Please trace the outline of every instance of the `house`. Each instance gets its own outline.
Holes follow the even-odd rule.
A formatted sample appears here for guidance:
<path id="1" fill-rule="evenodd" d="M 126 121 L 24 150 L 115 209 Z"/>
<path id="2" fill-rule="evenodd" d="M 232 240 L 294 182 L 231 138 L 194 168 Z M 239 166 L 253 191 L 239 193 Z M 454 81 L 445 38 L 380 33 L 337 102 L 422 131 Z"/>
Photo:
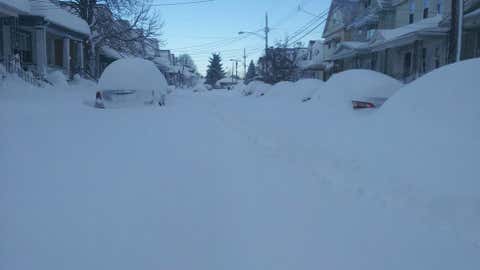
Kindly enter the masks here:
<path id="1" fill-rule="evenodd" d="M 326 80 L 326 74 L 327 66 L 324 62 L 325 57 L 324 56 L 324 40 L 310 40 L 307 50 L 307 59 L 298 63 L 301 70 L 301 78 L 311 78 L 315 79 Z"/>
<path id="2" fill-rule="evenodd" d="M 323 37 L 327 42 L 325 61 L 331 62 L 334 67 L 334 72 L 355 68 L 371 69 L 382 72 L 402 81 L 408 82 L 432 70 L 448 63 L 451 0 L 359 0 L 357 5 L 348 4 L 346 8 L 334 8 L 340 5 L 339 0 L 333 0 Z M 465 5 L 464 36 L 462 58 L 479 57 L 480 38 L 478 34 L 479 28 L 478 0 L 468 0 Z"/>
<path id="3" fill-rule="evenodd" d="M 178 86 L 180 83 L 181 69 L 182 68 L 176 65 L 176 58 L 174 54 L 172 54 L 170 50 L 162 50 L 158 49 L 156 58 L 154 57 L 153 61 L 165 77 L 169 85 L 174 85 Z"/>
<path id="4" fill-rule="evenodd" d="M 38 1 L 16 0 L 12 2 L 17 6 L 16 12 L 10 12 L 5 18 L 2 14 L 2 57 L 3 61 L 11 61 L 13 56 L 19 63 L 23 70 L 29 71 L 39 78 L 44 78 L 50 70 L 62 70 L 66 75 L 71 76 L 76 73 L 82 73 L 84 68 L 84 44 L 90 34 L 90 29 L 86 22 L 63 9 L 53 1 L 49 0 Z M 13 3 L 10 1 L 0 0 L 2 4 L 0 7 L 0 13 L 4 14 L 6 3 Z"/>

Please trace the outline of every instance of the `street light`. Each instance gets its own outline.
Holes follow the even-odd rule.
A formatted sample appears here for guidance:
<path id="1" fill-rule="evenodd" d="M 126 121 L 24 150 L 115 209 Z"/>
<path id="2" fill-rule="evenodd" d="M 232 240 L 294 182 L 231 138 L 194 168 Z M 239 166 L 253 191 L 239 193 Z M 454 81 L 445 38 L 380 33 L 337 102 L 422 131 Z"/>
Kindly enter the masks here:
<path id="1" fill-rule="evenodd" d="M 264 39 L 265 39 L 265 53 L 267 53 L 268 47 L 268 33 L 270 32 L 270 28 L 268 26 L 268 15 L 266 12 L 265 17 L 265 27 L 264 29 L 265 35 L 261 35 L 255 32 L 243 31 L 238 32 L 239 35 L 247 34 L 251 34 L 261 38 Z"/>

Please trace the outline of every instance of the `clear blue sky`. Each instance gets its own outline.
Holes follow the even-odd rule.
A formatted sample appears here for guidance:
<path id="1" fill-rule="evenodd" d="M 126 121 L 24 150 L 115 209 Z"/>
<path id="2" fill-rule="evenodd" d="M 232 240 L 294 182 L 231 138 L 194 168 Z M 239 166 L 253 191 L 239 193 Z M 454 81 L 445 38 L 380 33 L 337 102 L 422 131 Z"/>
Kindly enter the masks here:
<path id="1" fill-rule="evenodd" d="M 269 12 L 270 27 L 273 28 L 270 34 L 270 46 L 277 40 L 283 40 L 286 35 L 291 35 L 298 29 L 316 17 L 298 10 L 299 5 L 311 13 L 319 14 L 329 8 L 330 0 L 217 0 L 211 2 L 199 4 L 171 6 L 163 6 L 157 8 L 165 22 L 162 38 L 167 41 L 163 49 L 171 49 L 175 54 L 188 53 L 192 56 L 201 73 L 205 72 L 211 52 L 221 52 L 225 69 L 230 70 L 231 65 L 230 58 L 243 59 L 243 48 L 247 48 L 247 61 L 256 60 L 261 54 L 264 47 L 264 41 L 258 37 L 250 35 L 241 40 L 233 40 L 239 37 L 238 31 L 254 31 L 264 27 L 264 13 Z M 320 39 L 323 29 L 323 25 L 302 40 L 306 43 L 311 39 Z M 190 0 L 152 0 L 156 3 L 161 4 L 167 3 L 186 2 Z M 243 67 L 239 67 L 239 73 L 243 74 Z"/>

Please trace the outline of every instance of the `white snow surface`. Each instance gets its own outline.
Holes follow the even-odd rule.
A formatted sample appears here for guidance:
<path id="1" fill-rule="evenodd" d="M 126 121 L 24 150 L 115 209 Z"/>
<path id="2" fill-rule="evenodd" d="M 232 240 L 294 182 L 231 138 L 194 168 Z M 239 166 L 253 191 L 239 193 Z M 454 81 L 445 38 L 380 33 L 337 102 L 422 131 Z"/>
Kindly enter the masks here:
<path id="1" fill-rule="evenodd" d="M 150 61 L 138 58 L 123 58 L 115 61 L 108 65 L 102 74 L 99 80 L 99 88 L 102 90 L 129 90 L 154 91 L 160 94 L 166 94 L 168 85 L 164 76 L 153 63 Z"/>
<path id="2" fill-rule="evenodd" d="M 213 91 L 194 93 L 190 90 L 175 90 L 167 106 L 134 108 L 119 110 L 97 110 L 83 104 L 94 99 L 96 85 L 77 78 L 68 88 L 33 88 L 12 77 L 0 82 L 0 269 L 290 269 L 448 270 L 452 269 L 475 270 L 480 269 L 480 183 L 478 179 L 478 153 L 480 149 L 480 113 L 477 71 L 480 67 L 480 58 L 441 68 L 402 88 L 379 110 L 365 113 L 322 105 L 325 100 L 316 99 L 306 103 L 292 102 L 274 102 L 275 98 L 246 98 L 233 91 Z M 331 88 L 335 84 L 325 83 L 322 92 L 341 92 Z"/>
<path id="3" fill-rule="evenodd" d="M 49 0 L 36 1 L 32 0 L 30 2 L 30 10 L 32 15 L 35 15 L 45 17 L 46 20 L 74 31 L 78 33 L 86 35 L 90 35 L 90 29 L 87 23 L 82 19 L 72 14 L 55 4 Z"/>
<path id="4" fill-rule="evenodd" d="M 0 6 L 3 5 L 7 7 L 12 8 L 17 11 L 20 12 L 29 12 L 30 10 L 29 0 L 0 0 Z"/>

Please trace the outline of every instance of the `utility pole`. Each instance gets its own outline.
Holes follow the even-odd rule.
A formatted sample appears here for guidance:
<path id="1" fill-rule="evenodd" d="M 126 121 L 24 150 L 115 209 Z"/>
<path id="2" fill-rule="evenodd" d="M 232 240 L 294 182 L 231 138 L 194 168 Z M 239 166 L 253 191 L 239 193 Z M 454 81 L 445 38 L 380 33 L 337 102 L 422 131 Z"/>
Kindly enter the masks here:
<path id="1" fill-rule="evenodd" d="M 241 60 L 234 59 L 230 59 L 230 60 L 232 63 L 232 84 L 234 81 L 234 70 L 237 78 L 238 76 L 238 64 L 240 61 Z"/>
<path id="2" fill-rule="evenodd" d="M 458 0 L 459 3 L 458 8 L 459 9 L 458 14 L 458 30 L 457 45 L 456 62 L 459 62 L 461 58 L 462 43 L 463 31 L 463 20 L 464 4 L 464 0 Z"/>
<path id="3" fill-rule="evenodd" d="M 448 62 L 451 63 L 460 61 L 462 45 L 463 15 L 463 0 L 452 0 L 451 9 L 450 35 L 449 38 Z"/>
<path id="4" fill-rule="evenodd" d="M 268 47 L 268 35 L 270 30 L 268 24 L 268 14 L 266 11 L 265 16 L 265 49 L 267 53 Z"/>
<path id="5" fill-rule="evenodd" d="M 244 64 L 243 62 L 244 66 L 244 79 L 246 79 L 247 70 L 246 57 L 247 59 L 246 54 L 246 50 L 244 47 L 244 56 L 243 54 Z"/>

